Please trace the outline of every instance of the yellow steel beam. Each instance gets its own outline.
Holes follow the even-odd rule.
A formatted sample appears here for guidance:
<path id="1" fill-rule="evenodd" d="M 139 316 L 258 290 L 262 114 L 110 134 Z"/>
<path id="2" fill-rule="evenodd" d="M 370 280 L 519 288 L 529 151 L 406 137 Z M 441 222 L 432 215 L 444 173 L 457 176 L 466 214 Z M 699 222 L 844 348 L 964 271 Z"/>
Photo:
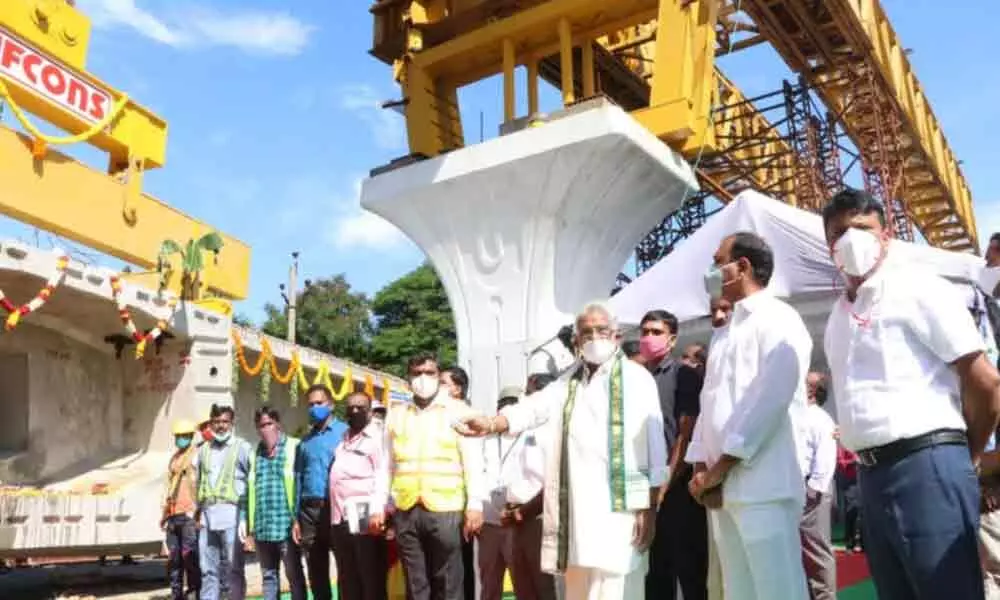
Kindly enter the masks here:
<path id="1" fill-rule="evenodd" d="M 578 45 L 585 36 L 592 39 L 619 29 L 655 18 L 658 0 L 618 0 L 612 3 L 605 0 L 550 0 L 545 3 L 522 10 L 504 19 L 492 21 L 436 46 L 414 53 L 413 61 L 436 78 L 446 79 L 460 86 L 497 73 L 502 62 L 502 39 L 511 38 L 520 60 L 554 54 L 559 50 L 558 26 L 560 19 L 567 19 L 572 29 L 574 45 Z M 681 2 L 684 0 L 663 0 L 670 2 Z"/>
<path id="2" fill-rule="evenodd" d="M 926 171 L 940 184 L 940 203 L 950 205 L 958 218 L 958 224 L 965 229 L 973 248 L 978 248 L 978 238 L 970 190 L 953 152 L 947 143 L 929 102 L 918 83 L 901 44 L 878 0 L 831 1 L 831 11 L 844 27 L 849 29 L 868 52 L 900 114 L 905 127 L 915 139 L 920 153 L 924 155 Z"/>
<path id="3" fill-rule="evenodd" d="M 91 25 L 84 15 L 62 0 L 1 0 L 0 5 L 0 80 L 17 106 L 72 134 L 84 133 L 97 125 L 112 111 L 123 95 L 84 70 Z M 110 171 L 124 170 L 130 159 L 139 161 L 144 169 L 160 167 L 165 163 L 167 123 L 130 99 L 107 127 L 86 141 L 110 154 Z"/>
<path id="4" fill-rule="evenodd" d="M 126 186 L 111 176 L 95 171 L 57 152 L 51 152 L 45 161 L 36 161 L 30 154 L 31 141 L 27 137 L 0 126 L 0 211 L 16 219 L 78 242 L 142 268 L 151 269 L 156 266 L 159 247 L 163 239 L 173 239 L 181 244 L 215 229 L 146 194 L 139 195 L 135 205 L 137 218 L 133 226 L 124 226 L 121 214 L 126 197 Z M 217 265 L 209 259 L 202 277 L 211 292 L 232 299 L 244 299 L 248 292 L 250 249 L 245 243 L 224 235 L 224 246 Z"/>
<path id="5" fill-rule="evenodd" d="M 861 142 L 859 132 L 869 126 L 870 116 L 850 109 L 855 90 L 851 83 L 857 72 L 857 59 L 864 60 L 877 74 L 884 93 L 892 103 L 902 125 L 904 176 L 904 198 L 917 225 L 931 244 L 957 249 L 977 251 L 978 240 L 970 190 L 965 178 L 907 58 L 904 50 L 883 9 L 877 0 L 828 0 L 821 5 L 824 10 L 812 14 L 822 16 L 826 21 L 809 25 L 814 37 L 825 36 L 826 46 L 835 47 L 838 55 L 847 59 L 825 60 L 817 49 L 819 40 L 803 41 L 799 25 L 789 25 L 787 15 L 795 11 L 801 0 L 745 0 L 740 4 L 792 69 L 804 75 L 830 109 L 841 116 L 848 134 L 857 145 Z M 949 210 L 948 230 L 940 230 L 940 210 Z M 966 236 L 958 240 L 944 240 L 943 236 L 959 230 Z M 925 187 L 918 196 L 909 190 Z M 871 150 L 858 146 L 861 152 L 866 155 Z"/>

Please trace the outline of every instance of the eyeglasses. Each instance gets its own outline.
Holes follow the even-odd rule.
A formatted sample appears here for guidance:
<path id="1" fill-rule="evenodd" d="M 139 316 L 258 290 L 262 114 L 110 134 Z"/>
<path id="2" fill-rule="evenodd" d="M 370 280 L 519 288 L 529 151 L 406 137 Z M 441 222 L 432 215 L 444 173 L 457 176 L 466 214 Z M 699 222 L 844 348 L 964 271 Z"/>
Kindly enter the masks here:
<path id="1" fill-rule="evenodd" d="M 607 339 L 613 336 L 614 330 L 609 326 L 598 326 L 591 328 L 584 328 L 579 330 L 578 335 L 581 339 Z"/>

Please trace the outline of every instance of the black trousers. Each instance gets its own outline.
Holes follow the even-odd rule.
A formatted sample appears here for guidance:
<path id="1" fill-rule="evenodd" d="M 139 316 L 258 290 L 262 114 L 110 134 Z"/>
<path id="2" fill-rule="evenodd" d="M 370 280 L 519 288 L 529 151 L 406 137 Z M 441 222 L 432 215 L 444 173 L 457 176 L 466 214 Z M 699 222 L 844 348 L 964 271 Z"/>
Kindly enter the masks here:
<path id="1" fill-rule="evenodd" d="M 387 600 L 387 582 L 388 564 L 387 543 L 384 537 L 367 535 L 352 535 L 345 523 L 332 526 L 331 534 L 337 569 L 338 600 Z"/>
<path id="2" fill-rule="evenodd" d="M 200 592 L 200 572 L 198 552 L 198 533 L 194 520 L 186 515 L 176 515 L 169 518 L 166 525 L 166 544 L 168 551 L 167 567 L 171 588 L 171 596 L 173 600 L 181 600 L 185 597 L 184 582 L 186 578 L 188 591 Z"/>
<path id="3" fill-rule="evenodd" d="M 693 473 L 689 466 L 686 474 L 678 478 L 668 490 L 657 514 L 656 534 L 650 550 L 649 569 L 646 579 L 646 598 L 660 600 L 674 600 L 679 582 L 684 600 L 707 600 L 708 544 L 708 529 L 705 509 L 695 501 L 688 491 L 688 484 Z"/>
<path id="4" fill-rule="evenodd" d="M 460 600 L 464 599 L 462 548 L 462 527 L 464 515 L 463 511 L 445 512 L 430 512 L 419 504 L 409 510 L 395 512 L 394 517 L 398 552 L 404 571 L 408 600 Z"/>
<path id="5" fill-rule="evenodd" d="M 462 546 L 463 578 L 464 600 L 476 600 L 476 590 L 475 551 L 474 540 L 462 540 Z"/>
<path id="6" fill-rule="evenodd" d="M 332 591 L 330 583 L 330 554 L 331 548 L 330 529 L 330 509 L 328 500 L 310 499 L 302 498 L 298 518 L 301 534 L 301 545 L 303 553 L 306 557 L 309 585 L 314 600 L 332 600 Z"/>

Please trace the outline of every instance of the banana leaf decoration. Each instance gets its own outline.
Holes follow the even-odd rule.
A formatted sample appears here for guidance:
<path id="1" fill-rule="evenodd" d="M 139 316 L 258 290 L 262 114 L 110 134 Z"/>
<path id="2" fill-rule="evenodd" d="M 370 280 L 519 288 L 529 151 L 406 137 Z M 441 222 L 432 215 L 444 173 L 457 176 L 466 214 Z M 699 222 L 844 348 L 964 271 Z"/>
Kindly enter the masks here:
<path id="1" fill-rule="evenodd" d="M 158 256 L 158 270 L 160 274 L 160 288 L 165 288 L 175 268 L 169 259 L 175 254 L 180 256 L 182 279 L 181 299 L 187 301 L 199 300 L 201 283 L 201 275 L 205 267 L 204 252 L 212 252 L 214 263 L 218 263 L 218 254 L 222 250 L 224 243 L 221 236 L 216 232 L 212 232 L 195 239 L 191 239 L 183 246 L 174 240 L 170 239 L 164 240 L 161 244 Z"/>

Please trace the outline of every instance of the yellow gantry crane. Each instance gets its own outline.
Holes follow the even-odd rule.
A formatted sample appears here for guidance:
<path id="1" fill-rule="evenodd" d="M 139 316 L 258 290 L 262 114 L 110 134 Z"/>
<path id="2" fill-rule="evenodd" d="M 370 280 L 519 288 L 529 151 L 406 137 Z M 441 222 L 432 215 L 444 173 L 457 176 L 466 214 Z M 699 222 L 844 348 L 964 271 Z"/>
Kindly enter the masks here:
<path id="1" fill-rule="evenodd" d="M 764 190 L 802 208 L 815 209 L 825 191 L 808 189 L 803 169 L 830 169 L 819 160 L 806 165 L 776 128 L 716 67 L 715 57 L 769 42 L 837 119 L 860 153 L 867 185 L 889 200 L 899 236 L 906 237 L 901 225 L 917 227 L 931 245 L 961 251 L 978 251 L 977 233 L 969 188 L 897 37 L 878 0 L 614 0 L 377 0 L 370 9 L 375 21 L 372 55 L 391 66 L 402 91 L 411 154 L 428 158 L 464 145 L 456 91 L 461 87 L 500 73 L 504 78 L 504 122 L 514 121 L 517 93 L 514 72 L 519 65 L 526 67 L 528 115 L 538 113 L 538 79 L 544 79 L 561 90 L 564 106 L 602 93 L 625 109 L 653 133 L 696 164 L 703 185 L 724 201 L 748 186 Z"/>
<path id="2" fill-rule="evenodd" d="M 166 156 L 167 122 L 85 70 L 92 25 L 84 14 L 64 0 L 1 0 L 0 5 L 0 100 L 30 134 L 26 135 L 0 125 L 0 213 L 80 243 L 144 269 L 154 269 L 158 264 L 160 243 L 169 238 L 181 242 L 208 234 L 215 229 L 142 192 L 143 172 L 164 166 Z M 245 243 L 224 235 L 218 262 L 207 265 L 202 278 L 209 292 L 225 299 L 244 299 L 248 292 L 250 249 Z M 108 153 L 108 171 L 98 172 L 53 149 L 57 146 L 85 142 Z M 63 136 L 48 136 L 38 129 L 32 118 L 40 118 L 68 133 Z M 145 285 L 157 288 L 150 275 L 132 275 L 137 279 L 149 278 Z M 170 288 L 180 290 L 179 272 Z"/>

